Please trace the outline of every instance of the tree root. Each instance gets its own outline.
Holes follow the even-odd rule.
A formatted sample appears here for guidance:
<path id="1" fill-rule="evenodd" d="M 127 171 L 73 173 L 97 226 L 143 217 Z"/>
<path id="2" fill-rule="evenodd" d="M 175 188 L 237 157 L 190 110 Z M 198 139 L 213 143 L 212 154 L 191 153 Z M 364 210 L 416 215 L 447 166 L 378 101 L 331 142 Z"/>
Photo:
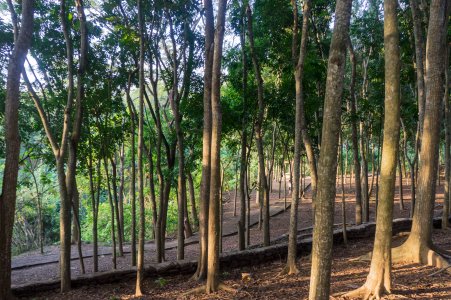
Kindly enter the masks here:
<path id="1" fill-rule="evenodd" d="M 294 264 L 290 264 L 292 265 L 286 265 L 282 270 L 276 277 L 277 278 L 281 277 L 286 276 L 298 275 L 300 272 L 296 265 Z"/>
<path id="2" fill-rule="evenodd" d="M 202 293 L 210 294 L 216 292 L 216 291 L 211 290 L 207 290 L 207 286 L 206 285 L 202 285 L 198 287 L 190 290 L 183 294 L 184 297 L 195 295 L 204 294 Z M 217 286 L 217 291 L 225 291 L 231 293 L 235 293 L 238 291 L 237 290 L 222 283 L 219 283 L 218 288 Z"/>
<path id="3" fill-rule="evenodd" d="M 385 294 L 391 293 L 383 286 L 385 285 L 381 282 L 377 282 L 376 284 L 372 284 L 372 281 L 368 281 L 361 287 L 352 291 L 339 295 L 347 299 L 351 299 L 374 300 L 379 300 Z"/>
<path id="4" fill-rule="evenodd" d="M 451 274 L 451 265 L 440 252 L 448 252 L 441 249 L 436 246 L 417 245 L 416 247 L 412 247 L 409 243 L 405 243 L 397 248 L 392 249 L 392 263 L 408 262 L 421 264 L 438 268 Z"/>
<path id="5" fill-rule="evenodd" d="M 354 258 L 348 260 L 348 262 L 370 262 L 372 257 L 372 252 L 369 252 L 361 256 Z"/>

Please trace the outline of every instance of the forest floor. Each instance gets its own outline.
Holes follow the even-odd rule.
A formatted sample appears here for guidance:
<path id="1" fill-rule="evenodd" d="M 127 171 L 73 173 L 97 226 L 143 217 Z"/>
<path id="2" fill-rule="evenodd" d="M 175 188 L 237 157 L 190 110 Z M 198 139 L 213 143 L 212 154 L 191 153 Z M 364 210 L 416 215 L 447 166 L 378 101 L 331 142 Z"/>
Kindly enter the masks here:
<path id="1" fill-rule="evenodd" d="M 301 263 L 302 267 L 300 276 L 274 278 L 283 266 L 283 262 L 275 262 L 253 268 L 223 270 L 222 276 L 225 282 L 239 290 L 237 295 L 221 293 L 206 298 L 211 299 L 245 298 L 252 299 L 271 299 L 275 297 L 285 299 L 304 297 L 308 291 L 309 262 L 307 258 L 302 258 Z M 399 299 L 451 299 L 451 278 L 446 272 L 430 277 L 426 275 L 434 272 L 431 268 L 416 266 L 395 265 L 395 293 Z M 362 240 L 354 243 L 347 249 L 342 246 L 337 246 L 334 251 L 334 268 L 332 288 L 334 293 L 352 289 L 363 282 L 367 274 L 369 263 L 356 262 L 348 263 L 350 258 L 371 250 L 373 240 Z M 57 262 L 58 246 L 47 247 L 44 256 L 37 252 L 29 252 L 13 258 L 13 265 L 22 266 L 13 270 L 13 285 L 53 279 L 58 278 L 58 266 Z M 74 299 L 105 299 L 126 298 L 133 293 L 134 282 L 125 281 L 117 284 L 91 287 L 87 286 L 70 292 L 65 298 Z M 175 299 L 196 284 L 187 282 L 189 276 L 175 276 L 157 280 L 151 279 L 146 280 L 146 289 L 153 292 L 147 299 Z M 288 232 L 289 208 L 284 212 L 283 190 L 279 199 L 278 184 L 275 182 L 271 200 L 275 216 L 271 218 L 271 241 L 277 241 Z M 229 192 L 224 194 L 224 234 L 228 233 L 231 235 L 223 238 L 223 252 L 237 249 L 237 237 L 231 228 L 236 228 L 236 217 L 233 217 L 233 204 L 234 192 Z M 404 201 L 404 210 L 400 210 L 398 188 L 395 201 L 394 218 L 408 217 L 410 208 L 410 185 L 408 179 L 403 181 Z M 311 196 L 308 191 L 300 206 L 299 229 L 310 227 L 312 223 Z M 354 224 L 354 190 L 348 179 L 345 188 L 347 224 Z M 110 247 L 102 247 L 98 253 L 105 253 L 99 257 L 100 271 L 112 270 Z M 435 231 L 434 238 L 441 247 L 451 251 L 451 235 Z M 341 185 L 338 186 L 335 210 L 335 222 L 338 226 L 342 222 L 341 199 Z M 198 246 L 195 242 L 185 247 L 185 259 L 196 259 L 198 255 Z M 257 245 L 262 243 L 262 233 L 255 224 L 251 229 L 251 245 Z M 155 263 L 155 251 L 153 243 L 146 243 L 145 263 Z M 172 247 L 174 240 L 168 239 L 166 246 L 166 260 L 176 260 L 176 248 Z M 130 256 L 127 252 L 123 257 L 118 257 L 118 269 L 130 268 Z M 443 186 L 437 188 L 437 198 L 435 214 L 439 215 L 443 199 Z M 80 273 L 78 260 L 72 260 L 72 272 L 75 277 Z M 241 282 L 241 272 L 250 272 L 252 280 L 247 283 Z M 87 273 L 92 271 L 92 257 L 87 257 L 85 262 Z M 258 208 L 252 200 L 253 221 L 258 220 Z M 374 187 L 370 209 L 370 220 L 374 220 Z M 58 299 L 62 295 L 51 293 L 43 294 L 42 298 Z M 92 246 L 84 244 L 84 254 L 89 256 Z M 394 238 L 394 243 L 400 243 L 405 237 L 399 236 Z M 28 262 L 31 265 L 41 261 L 42 265 L 26 267 Z M 75 246 L 73 252 L 76 258 L 77 254 Z M 129 245 L 123 249 L 129 252 Z M 239 203 L 237 203 L 237 212 L 239 212 Z M 291 201 L 287 196 L 287 204 Z"/>

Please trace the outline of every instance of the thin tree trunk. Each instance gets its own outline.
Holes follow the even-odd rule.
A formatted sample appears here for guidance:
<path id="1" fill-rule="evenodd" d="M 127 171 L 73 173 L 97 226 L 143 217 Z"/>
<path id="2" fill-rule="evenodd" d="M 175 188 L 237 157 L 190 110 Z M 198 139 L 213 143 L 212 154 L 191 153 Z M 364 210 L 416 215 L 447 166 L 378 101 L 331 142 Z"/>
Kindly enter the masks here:
<path id="1" fill-rule="evenodd" d="M 263 82 L 260 66 L 255 50 L 254 42 L 252 12 L 249 4 L 247 8 L 248 31 L 250 50 L 255 73 L 256 75 L 258 102 L 258 108 L 257 119 L 255 124 L 256 142 L 258 156 L 259 172 L 259 203 L 262 203 L 263 227 L 263 246 L 269 246 L 270 242 L 270 225 L 269 220 L 270 216 L 269 211 L 270 211 L 269 204 L 269 188 L 267 182 L 267 177 L 265 171 L 265 161 L 263 147 L 264 143 L 263 138 L 263 123 L 265 107 L 264 99 Z"/>
<path id="2" fill-rule="evenodd" d="M 190 198 L 191 210 L 191 216 L 194 224 L 197 228 L 199 226 L 199 222 L 198 215 L 196 207 L 195 195 L 194 184 L 192 176 L 190 172 L 187 173 L 187 174 L 189 189 Z"/>
<path id="3" fill-rule="evenodd" d="M 399 154 L 398 157 L 398 165 L 399 183 L 399 188 L 400 206 L 400 210 L 404 210 L 404 205 L 403 188 L 403 176 L 402 172 L 401 157 L 400 159 L 401 154 Z"/>
<path id="4" fill-rule="evenodd" d="M 293 18 L 294 22 L 293 29 L 293 46 L 292 50 L 293 60 L 295 67 L 296 107 L 295 134 L 294 171 L 294 182 L 292 194 L 292 200 L 290 212 L 289 240 L 288 247 L 287 264 L 284 271 L 288 274 L 297 274 L 299 271 L 296 265 L 297 249 L 297 234 L 298 212 L 300 188 L 300 175 L 301 153 L 301 139 L 307 134 L 300 132 L 304 129 L 305 123 L 303 85 L 304 65 L 307 46 L 308 22 L 310 11 L 310 1 L 308 0 L 304 3 L 303 12 L 302 37 L 300 46 L 299 55 L 297 55 L 298 10 L 297 1 L 292 0 Z M 311 170 L 312 183 L 316 184 L 316 164 L 313 156 L 313 162 L 314 166 Z M 304 143 L 306 150 L 308 147 L 309 139 L 307 136 L 307 144 L 304 137 Z M 315 201 L 313 196 L 313 204 Z"/>
<path id="5" fill-rule="evenodd" d="M 345 185 L 344 176 L 345 178 L 343 151 L 343 142 L 340 142 L 339 145 L 340 171 L 341 169 L 341 193 L 342 215 L 342 221 L 343 241 L 346 248 L 348 245 L 347 231 L 346 216 L 346 202 L 345 191 L 344 189 Z M 343 133 L 342 131 L 340 137 L 342 137 Z"/>
<path id="6" fill-rule="evenodd" d="M 143 166 L 143 152 L 144 134 L 143 130 L 144 116 L 144 72 L 145 46 L 144 35 L 144 25 L 143 4 L 142 0 L 138 0 L 138 10 L 139 32 L 139 40 L 140 44 L 139 51 L 139 104 L 138 127 L 138 189 L 139 211 L 139 227 L 138 244 L 137 267 L 137 274 L 135 296 L 139 297 L 143 295 L 144 260 L 145 219 L 144 196 L 144 189 L 143 185 L 144 181 Z"/>
<path id="7" fill-rule="evenodd" d="M 353 117 L 351 125 L 351 136 L 354 165 L 353 171 L 351 174 L 349 185 L 350 189 L 352 186 L 352 173 L 354 173 L 355 185 L 355 221 L 357 225 L 362 224 L 362 190 L 360 172 L 359 147 L 358 141 L 357 120 L 357 115 L 356 102 L 355 91 L 356 69 L 356 60 L 355 55 L 351 41 L 349 35 L 347 40 L 348 44 L 348 48 L 350 55 L 351 67 L 352 69 L 351 74 L 350 97 L 350 106 L 351 114 Z"/>
<path id="8" fill-rule="evenodd" d="M 117 230 L 119 257 L 123 257 L 123 245 L 122 230 L 120 226 L 120 218 L 119 203 L 118 199 L 117 178 L 117 167 L 115 161 L 110 156 L 110 161 L 112 168 L 112 191 L 114 204 L 116 221 L 117 226 Z"/>
<path id="9" fill-rule="evenodd" d="M 110 218 L 111 226 L 111 230 L 112 248 L 113 256 L 112 254 L 113 269 L 117 269 L 117 253 L 116 246 L 115 225 L 115 211 L 112 196 L 110 180 L 109 175 L 108 162 L 107 158 L 104 158 L 104 168 L 106 176 L 108 193 L 108 199 L 110 207 L 111 219 Z"/>

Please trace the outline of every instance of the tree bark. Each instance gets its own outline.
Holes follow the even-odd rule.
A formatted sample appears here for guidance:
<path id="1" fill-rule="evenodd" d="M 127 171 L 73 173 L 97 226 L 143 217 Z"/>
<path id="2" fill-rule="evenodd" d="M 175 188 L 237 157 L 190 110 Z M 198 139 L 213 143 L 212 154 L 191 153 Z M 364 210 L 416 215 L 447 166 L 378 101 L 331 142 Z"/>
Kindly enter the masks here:
<path id="1" fill-rule="evenodd" d="M 426 52 L 426 97 L 422 139 L 420 152 L 421 162 L 419 166 L 418 187 L 418 198 L 415 204 L 411 233 L 403 245 L 393 250 L 393 258 L 395 262 L 400 260 L 431 265 L 438 267 L 448 267 L 449 263 L 436 253 L 432 241 L 432 219 L 435 199 L 439 146 L 439 135 L 444 88 L 443 87 L 443 77 L 445 56 L 444 45 L 448 20 L 448 5 L 447 0 L 431 1 Z"/>
<path id="2" fill-rule="evenodd" d="M 382 295 L 391 291 L 391 252 L 392 230 L 393 208 L 396 180 L 396 174 L 398 158 L 400 123 L 400 65 L 399 42 L 399 35 L 396 12 L 397 4 L 397 0 L 384 0 L 384 32 L 385 66 L 385 97 L 384 132 L 381 169 L 380 200 L 377 209 L 377 218 L 375 238 L 371 262 L 370 271 L 365 284 L 361 288 L 351 292 L 348 296 L 359 296 L 365 299 L 372 297 L 379 299 Z"/>
<path id="3" fill-rule="evenodd" d="M 137 274 L 135 296 L 139 297 L 143 295 L 144 259 L 145 219 L 144 196 L 144 189 L 143 182 L 144 184 L 143 163 L 143 152 L 144 134 L 143 130 L 144 116 L 144 86 L 145 82 L 144 73 L 145 43 L 144 38 L 144 25 L 143 4 L 142 0 L 138 0 L 138 10 L 139 32 L 139 40 L 140 44 L 139 51 L 139 104 L 138 127 L 138 190 L 139 212 L 139 227 L 138 244 L 137 267 Z"/>
<path id="4" fill-rule="evenodd" d="M 450 226 L 449 221 L 449 216 L 451 212 L 451 195 L 450 191 L 451 177 L 451 152 L 450 154 L 451 146 L 451 109 L 449 101 L 449 70 L 445 68 L 445 91 L 443 100 L 445 108 L 445 147 L 444 151 L 445 161 L 445 172 L 444 195 L 444 202 L 442 216 L 442 228 L 446 228 Z M 446 49 L 445 66 L 449 66 L 449 44 L 447 44 Z"/>
<path id="5" fill-rule="evenodd" d="M 310 0 L 304 1 L 302 32 L 299 55 L 297 55 L 298 10 L 297 1 L 292 0 L 293 18 L 294 22 L 293 29 L 293 47 L 292 51 L 295 67 L 296 109 L 295 132 L 294 167 L 293 174 L 294 176 L 291 207 L 290 212 L 289 240 L 288 247 L 287 264 L 284 271 L 288 274 L 297 274 L 299 271 L 296 265 L 297 249 L 297 234 L 298 212 L 300 188 L 300 175 L 301 153 L 301 140 L 302 138 L 306 149 L 312 147 L 306 131 L 305 121 L 304 102 L 303 81 L 304 65 L 307 47 L 308 23 L 310 11 Z M 316 165 L 314 155 L 313 156 L 313 165 L 311 167 L 312 189 L 316 182 Z M 312 161 L 311 156 L 308 161 Z M 313 203 L 316 201 L 313 198 Z"/>
<path id="6" fill-rule="evenodd" d="M 346 42 L 348 37 L 352 0 L 338 0 L 336 5 L 335 20 L 329 55 L 325 97 L 321 147 L 318 168 L 318 182 L 316 198 L 316 205 L 312 247 L 312 263 L 309 296 L 309 300 L 318 300 L 329 299 L 332 255 L 334 211 L 336 188 L 338 138 L 341 127 L 341 101 L 343 90 L 345 62 L 346 56 Z"/>
<path id="7" fill-rule="evenodd" d="M 206 293 L 216 292 L 219 288 L 219 205 L 220 187 L 221 183 L 220 173 L 221 169 L 220 164 L 221 137 L 222 121 L 222 116 L 220 98 L 220 93 L 221 65 L 223 42 L 225 28 L 226 0 L 220 0 L 218 4 L 218 9 L 216 27 L 214 35 L 214 50 L 212 66 L 211 91 L 211 162 L 210 185 L 210 195 L 208 229 L 208 257 L 207 272 Z M 212 11 L 207 14 L 213 14 L 213 9 L 210 4 L 206 9 Z M 210 30 L 206 26 L 206 31 Z M 209 0 L 204 1 L 209 3 Z"/>
<path id="8" fill-rule="evenodd" d="M 11 16 L 13 20 L 14 32 L 14 46 L 8 64 L 5 104 L 5 112 L 4 116 L 5 120 L 4 128 L 5 132 L 5 163 L 3 175 L 2 190 L 0 197 L 0 271 L 0 299 L 12 300 L 11 289 L 11 246 L 15 212 L 16 194 L 19 166 L 20 144 L 18 116 L 20 97 L 20 78 L 26 56 L 31 43 L 33 30 L 34 15 L 34 0 L 22 0 L 22 19 L 20 31 L 17 25 L 17 18 L 11 0 L 8 0 L 8 4 L 11 11 Z"/>
<path id="9" fill-rule="evenodd" d="M 204 0 L 205 22 L 205 48 L 204 57 L 205 61 L 204 66 L 204 84 L 203 107 L 203 121 L 202 144 L 202 171 L 200 197 L 199 238 L 199 244 L 200 250 L 196 273 L 192 277 L 197 280 L 204 280 L 207 276 L 207 266 L 209 237 L 208 233 L 209 219 L 210 185 L 211 163 L 211 148 L 212 144 L 211 140 L 212 124 L 212 111 L 211 107 L 212 91 L 213 64 L 214 44 L 214 20 L 213 9 L 211 0 Z"/>
<path id="10" fill-rule="evenodd" d="M 351 130 L 352 149 L 353 153 L 355 176 L 354 174 L 355 182 L 355 220 L 357 225 L 362 224 L 362 190 L 360 172 L 359 147 L 358 141 L 357 120 L 358 118 L 357 114 L 355 92 L 356 70 L 356 60 L 355 55 L 351 41 L 350 37 L 348 35 L 348 48 L 350 56 L 351 66 L 351 73 L 350 96 L 350 105 L 349 105 L 352 117 Z M 350 186 L 352 181 L 352 174 L 350 180 Z"/>
<path id="11" fill-rule="evenodd" d="M 258 156 L 259 172 L 259 203 L 263 204 L 262 208 L 263 220 L 263 246 L 269 246 L 270 242 L 270 225 L 269 220 L 270 216 L 269 211 L 269 187 L 268 187 L 265 169 L 265 162 L 263 146 L 264 146 L 263 135 L 263 125 L 265 106 L 264 99 L 263 82 L 260 65 L 255 51 L 252 20 L 252 12 L 249 4 L 247 8 L 248 33 L 250 48 L 250 52 L 252 59 L 257 84 L 258 108 L 257 119 L 255 125 L 256 143 Z"/>

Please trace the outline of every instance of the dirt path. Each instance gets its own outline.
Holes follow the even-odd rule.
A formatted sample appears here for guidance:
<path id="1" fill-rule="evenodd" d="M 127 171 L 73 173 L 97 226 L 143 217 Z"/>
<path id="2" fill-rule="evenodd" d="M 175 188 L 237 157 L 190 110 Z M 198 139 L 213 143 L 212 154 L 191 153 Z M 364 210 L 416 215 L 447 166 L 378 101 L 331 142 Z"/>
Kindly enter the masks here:
<path id="1" fill-rule="evenodd" d="M 46 252 L 43 256 L 38 252 L 29 252 L 13 258 L 13 266 L 12 281 L 14 285 L 43 281 L 58 278 L 58 258 L 59 250 L 58 246 L 46 247 Z M 283 191 L 282 200 L 278 198 L 277 184 L 275 184 L 271 199 L 271 211 L 273 216 L 271 220 L 271 241 L 276 240 L 287 234 L 289 222 L 289 209 L 284 211 Z M 236 232 L 237 217 L 233 217 L 233 199 L 234 193 L 229 192 L 224 194 L 224 228 L 223 251 L 225 252 L 237 249 L 238 239 Z M 299 229 L 312 226 L 311 195 L 308 191 L 299 208 Z M 111 247 L 102 246 L 99 250 L 100 255 L 99 260 L 99 271 L 112 270 Z M 408 185 L 408 180 L 404 180 L 404 187 L 405 210 L 400 210 L 397 200 L 395 205 L 394 218 L 408 217 L 410 205 L 410 189 Z M 345 187 L 347 223 L 354 223 L 354 205 L 353 190 L 348 183 Z M 197 235 L 186 240 L 185 253 L 186 259 L 195 259 L 198 255 Z M 166 260 L 176 260 L 176 239 L 168 239 L 166 243 Z M 128 244 L 124 249 L 126 252 L 124 257 L 118 257 L 118 269 L 129 269 L 131 260 Z M 86 269 L 88 273 L 92 272 L 92 245 L 84 245 L 84 252 Z M 155 263 L 155 248 L 153 243 L 147 243 L 145 249 L 145 263 Z M 251 245 L 260 245 L 263 239 L 262 232 L 254 225 L 251 229 Z M 74 260 L 71 264 L 73 278 L 80 274 L 77 251 L 74 246 L 72 250 Z M 341 198 L 337 196 L 335 208 L 335 223 L 341 223 Z M 252 201 L 251 223 L 257 224 L 258 220 L 258 206 Z M 436 206 L 437 214 L 440 207 L 440 199 L 443 199 L 443 190 L 439 187 L 437 195 L 439 202 Z M 375 205 L 372 198 L 370 219 L 374 221 L 374 213 Z M 337 187 L 337 194 L 341 195 L 341 189 Z M 239 213 L 239 200 L 236 207 Z M 286 203 L 290 202 L 289 196 Z M 27 267 L 33 264 L 36 266 Z"/>

